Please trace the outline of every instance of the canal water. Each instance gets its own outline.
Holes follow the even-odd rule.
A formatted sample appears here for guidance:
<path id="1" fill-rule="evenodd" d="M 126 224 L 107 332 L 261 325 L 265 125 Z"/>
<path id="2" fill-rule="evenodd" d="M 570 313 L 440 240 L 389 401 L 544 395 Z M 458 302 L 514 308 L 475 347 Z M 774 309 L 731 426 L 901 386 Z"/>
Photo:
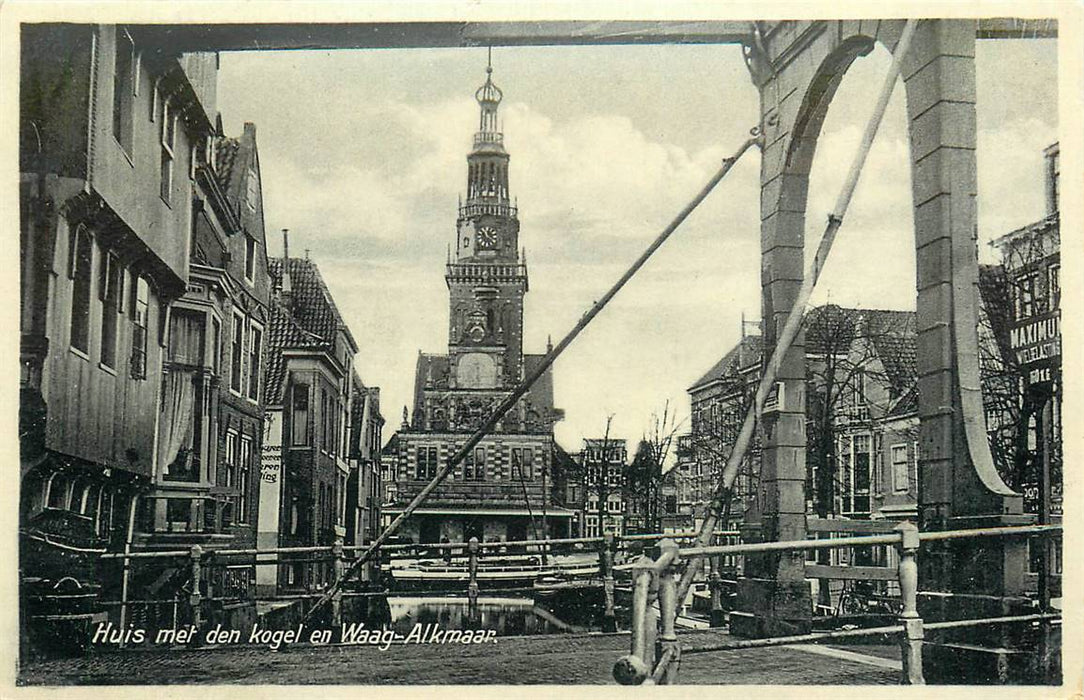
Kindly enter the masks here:
<path id="1" fill-rule="evenodd" d="M 495 630 L 498 636 L 541 635 L 601 631 L 601 612 L 592 601 L 584 601 L 580 604 L 566 602 L 559 607 L 521 597 L 479 596 L 477 615 L 472 620 L 466 597 L 436 596 L 392 596 L 388 597 L 391 619 L 391 628 L 404 635 L 409 634 L 416 624 L 436 623 L 443 629 L 476 629 Z"/>

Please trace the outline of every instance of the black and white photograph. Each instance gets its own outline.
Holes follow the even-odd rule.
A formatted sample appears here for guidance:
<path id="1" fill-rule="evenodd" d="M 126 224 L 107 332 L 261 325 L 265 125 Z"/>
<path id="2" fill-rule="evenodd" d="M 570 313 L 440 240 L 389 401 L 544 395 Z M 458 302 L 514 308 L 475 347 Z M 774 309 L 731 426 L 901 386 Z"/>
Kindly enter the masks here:
<path id="1" fill-rule="evenodd" d="M 11 455 L 21 466 L 8 511 L 10 682 L 20 687 L 151 686 L 315 686 L 764 686 L 997 686 L 1069 698 L 1081 685 L 1079 564 L 1062 541 L 1081 487 L 1062 467 L 1079 454 L 1079 376 L 1062 357 L 1061 204 L 1080 227 L 1081 5 L 977 3 L 843 17 L 829 6 L 611 5 L 547 11 L 546 5 L 309 3 L 123 4 L 14 2 L 1 12 L 6 156 L 5 223 L 19 235 L 3 348 L 19 361 L 19 390 L 5 393 Z M 1080 232 L 1069 236 L 1065 308 L 1080 310 Z M 1061 147 L 1074 174 L 1061 188 Z M 1066 314 L 1071 358 L 1079 324 Z"/>

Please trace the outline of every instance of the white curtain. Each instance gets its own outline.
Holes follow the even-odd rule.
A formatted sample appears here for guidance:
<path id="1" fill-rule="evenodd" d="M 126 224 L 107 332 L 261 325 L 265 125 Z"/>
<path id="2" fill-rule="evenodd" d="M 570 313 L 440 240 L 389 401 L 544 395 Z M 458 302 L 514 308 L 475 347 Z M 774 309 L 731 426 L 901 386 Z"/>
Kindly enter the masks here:
<path id="1" fill-rule="evenodd" d="M 192 427 L 194 411 L 195 389 L 194 381 L 195 373 L 191 370 L 171 369 L 167 376 L 160 429 L 159 452 L 159 465 L 165 474 L 176 459 L 181 449 L 191 445 Z"/>

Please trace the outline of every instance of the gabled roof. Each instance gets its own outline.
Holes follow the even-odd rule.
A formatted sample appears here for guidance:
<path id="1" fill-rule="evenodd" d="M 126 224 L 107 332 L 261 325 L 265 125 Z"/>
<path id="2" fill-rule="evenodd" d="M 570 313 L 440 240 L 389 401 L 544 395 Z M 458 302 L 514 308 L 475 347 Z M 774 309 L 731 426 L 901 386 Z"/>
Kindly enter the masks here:
<path id="1" fill-rule="evenodd" d="M 227 195 L 234 195 L 240 187 L 241 167 L 237 166 L 237 157 L 240 151 L 240 138 L 220 136 L 215 139 L 215 172 L 220 185 Z"/>
<path id="2" fill-rule="evenodd" d="M 805 350 L 807 354 L 824 354 L 828 352 L 839 352 L 850 348 L 853 343 L 859 340 L 867 340 L 873 344 L 876 355 L 883 365 L 890 385 L 900 394 L 906 391 L 917 379 L 917 338 L 915 313 L 911 311 L 848 308 L 829 304 L 810 309 L 805 318 Z"/>
<path id="3" fill-rule="evenodd" d="M 271 301 L 269 308 L 269 322 L 267 330 L 267 373 L 264 385 L 265 404 L 274 405 L 280 403 L 285 370 L 284 350 L 309 350 L 332 351 L 337 331 L 343 330 L 353 345 L 353 338 L 334 304 L 315 263 L 292 258 L 287 261 L 291 279 L 292 294 L 278 296 Z M 269 258 L 269 269 L 273 288 L 281 283 L 283 264 L 282 258 Z"/>
<path id="4" fill-rule="evenodd" d="M 305 331 L 321 338 L 328 343 L 332 343 L 337 332 L 341 330 L 347 335 L 351 344 L 356 346 L 353 337 L 345 323 L 315 263 L 307 259 L 289 258 L 287 268 L 290 276 L 291 288 L 289 308 L 292 316 L 297 324 Z M 283 270 L 283 258 L 269 258 L 269 272 L 273 288 L 279 288 L 282 282 Z"/>
<path id="5" fill-rule="evenodd" d="M 736 376 L 740 370 L 755 364 L 759 364 L 763 350 L 763 338 L 757 334 L 743 337 L 741 341 L 721 358 L 713 367 L 687 390 L 691 392 L 712 382 L 723 379 Z"/>
<path id="6" fill-rule="evenodd" d="M 805 316 L 805 353 L 815 355 L 846 350 L 857 340 L 865 338 L 872 342 L 876 353 L 884 366 L 889 382 L 898 393 L 903 394 L 917 379 L 917 342 L 915 313 L 910 311 L 847 308 L 829 304 L 810 309 Z M 763 338 L 759 336 L 746 336 L 723 357 L 688 390 L 692 392 L 715 381 L 736 377 L 741 370 L 762 361 Z"/>

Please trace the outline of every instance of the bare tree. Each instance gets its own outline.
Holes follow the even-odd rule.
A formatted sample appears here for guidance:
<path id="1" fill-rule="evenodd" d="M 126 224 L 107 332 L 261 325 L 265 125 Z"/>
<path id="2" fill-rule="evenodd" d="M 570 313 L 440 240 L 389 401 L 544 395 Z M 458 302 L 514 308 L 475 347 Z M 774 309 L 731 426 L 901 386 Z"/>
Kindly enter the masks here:
<path id="1" fill-rule="evenodd" d="M 669 400 L 666 400 L 661 416 L 656 411 L 652 416 L 652 424 L 647 433 L 643 435 L 629 469 L 626 490 L 626 503 L 639 501 L 643 503 L 644 528 L 646 532 L 657 532 L 661 530 L 660 511 L 661 488 L 663 477 L 663 469 L 671 451 L 679 426 L 675 413 L 670 411 Z"/>
<path id="2" fill-rule="evenodd" d="M 836 514 L 836 497 L 845 491 L 845 472 L 840 467 L 838 448 L 840 438 L 848 430 L 863 428 L 873 436 L 875 427 L 912 388 L 917 379 L 913 367 L 915 340 L 914 315 L 908 312 L 851 309 L 829 304 L 811 310 L 806 319 L 807 427 L 807 452 L 810 494 L 816 516 L 825 517 Z M 875 445 L 870 444 L 870 455 L 875 454 Z M 867 473 L 872 478 L 872 463 Z"/>
<path id="3" fill-rule="evenodd" d="M 985 265 L 980 268 L 980 288 L 982 303 L 979 318 L 979 357 L 983 396 L 989 442 L 994 463 L 1006 484 L 1015 489 L 1020 489 L 1027 483 L 1033 454 L 1028 445 L 1028 427 L 1037 407 L 1027 400 L 1022 386 L 1025 382 L 1026 370 L 1019 365 L 1009 343 L 1008 334 L 1012 321 L 1011 287 L 1004 268 L 999 265 Z"/>

